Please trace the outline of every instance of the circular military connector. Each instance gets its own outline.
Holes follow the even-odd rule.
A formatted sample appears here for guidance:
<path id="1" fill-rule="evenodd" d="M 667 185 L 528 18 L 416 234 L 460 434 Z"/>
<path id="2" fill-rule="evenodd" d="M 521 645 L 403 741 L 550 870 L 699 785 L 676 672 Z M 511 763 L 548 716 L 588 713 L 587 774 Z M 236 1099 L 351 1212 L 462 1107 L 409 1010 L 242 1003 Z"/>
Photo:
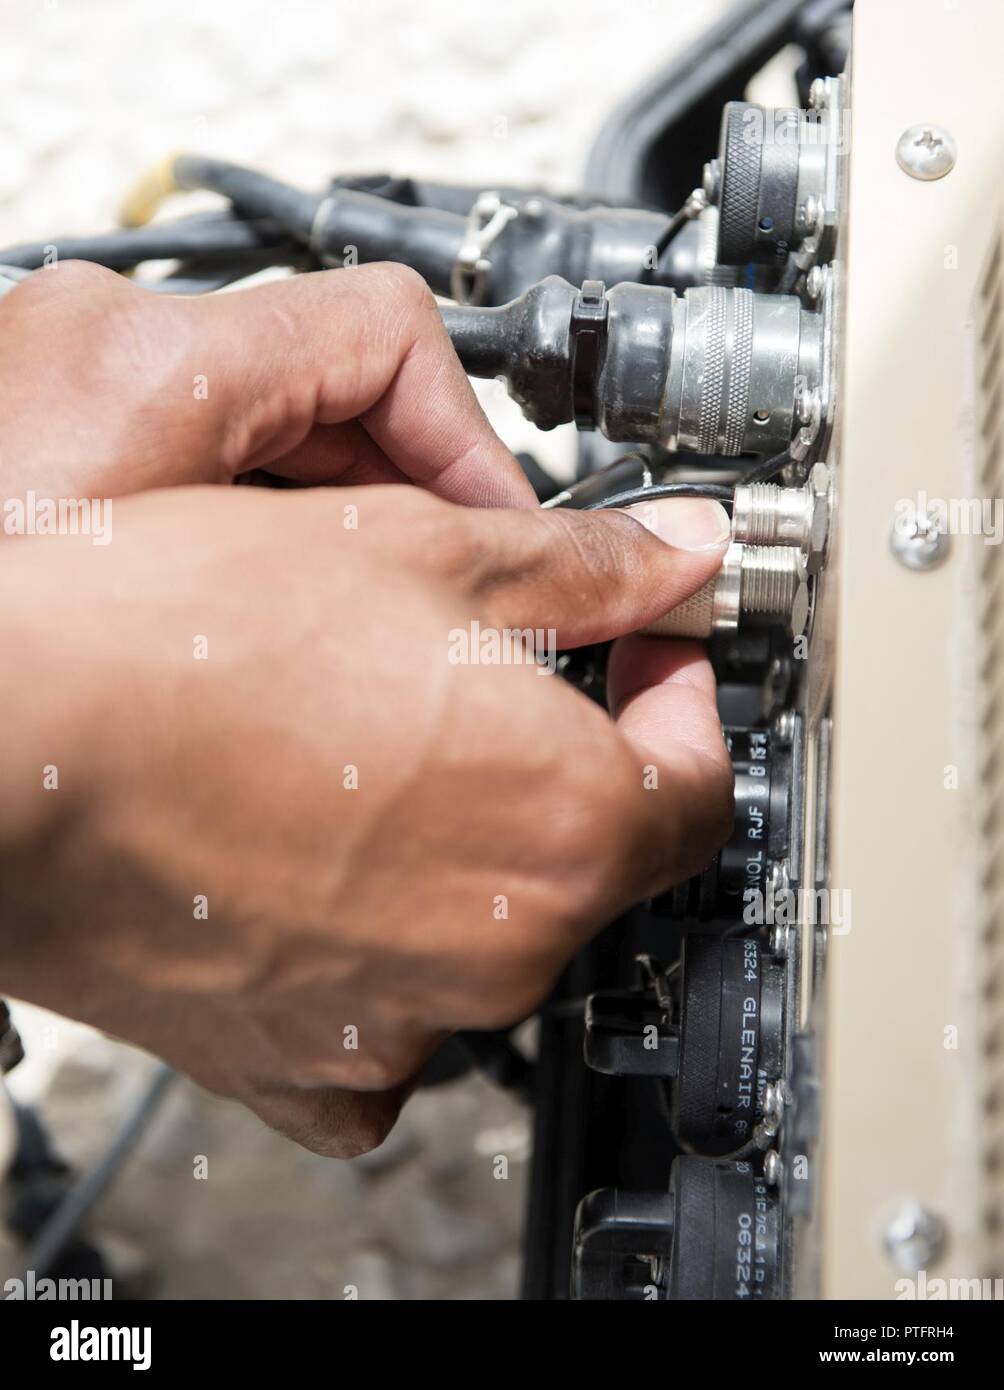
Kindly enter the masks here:
<path id="1" fill-rule="evenodd" d="M 652 901 L 652 909 L 657 915 L 678 918 L 742 920 L 751 908 L 765 914 L 769 866 L 784 859 L 788 853 L 791 767 L 789 750 L 777 746 L 767 730 L 732 729 L 724 731 L 735 777 L 735 815 L 732 835 L 705 870 Z"/>
<path id="2" fill-rule="evenodd" d="M 743 102 L 729 102 L 723 110 L 716 191 L 720 214 L 717 260 L 723 265 L 774 264 L 782 262 L 812 228 L 803 208 L 806 197 L 822 187 L 811 159 L 803 161 L 802 147 L 810 144 L 806 136 L 810 124 L 815 124 L 814 115 L 795 108 L 771 108 Z"/>
<path id="3" fill-rule="evenodd" d="M 623 282 L 606 291 L 598 282 L 587 282 L 579 289 L 552 275 L 507 305 L 495 307 L 447 306 L 442 315 L 465 370 L 472 376 L 502 378 L 526 417 L 543 430 L 574 420 L 582 427 L 597 428 L 612 442 L 657 444 L 671 451 L 726 455 L 773 455 L 792 447 L 794 439 L 812 423 L 811 403 L 819 399 L 824 383 L 824 314 L 806 310 L 797 297 L 712 285 L 690 288 L 681 296 L 666 287 Z"/>
<path id="4" fill-rule="evenodd" d="M 755 293 L 748 289 L 711 286 L 689 289 L 673 303 L 673 327 L 661 414 L 661 443 L 672 450 L 737 457 L 742 454 L 774 454 L 787 449 L 800 426 L 799 392 L 818 389 L 822 377 L 823 317 L 805 310 L 795 296 Z"/>
<path id="5" fill-rule="evenodd" d="M 687 1156 L 676 1159 L 671 1170 L 670 1194 L 674 1215 L 674 1238 L 664 1296 L 670 1300 L 721 1300 L 772 1299 L 779 1294 L 779 1227 L 777 1197 L 750 1163 Z"/>
<path id="6" fill-rule="evenodd" d="M 682 1155 L 672 1165 L 668 1193 L 635 1193 L 606 1188 L 589 1194 L 578 1206 L 573 1244 L 572 1293 L 574 1298 L 592 1300 L 652 1299 L 670 1301 L 772 1299 L 780 1295 L 778 1196 L 750 1163 Z"/>
<path id="7" fill-rule="evenodd" d="M 763 952 L 756 937 L 728 938 L 691 934 L 684 941 L 681 961 L 682 993 L 680 1004 L 678 1069 L 673 1089 L 672 1117 L 675 1132 L 682 1143 L 701 1154 L 722 1155 L 734 1152 L 748 1143 L 763 1112 L 764 1092 L 769 1081 L 780 1074 L 783 1058 L 784 965 Z"/>

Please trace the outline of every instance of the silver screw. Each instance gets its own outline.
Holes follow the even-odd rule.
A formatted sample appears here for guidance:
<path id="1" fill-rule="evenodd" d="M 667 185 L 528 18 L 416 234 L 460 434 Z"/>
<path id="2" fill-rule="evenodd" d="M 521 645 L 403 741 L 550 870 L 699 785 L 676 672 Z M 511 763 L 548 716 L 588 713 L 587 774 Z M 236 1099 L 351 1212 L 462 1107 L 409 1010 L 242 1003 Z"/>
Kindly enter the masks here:
<path id="1" fill-rule="evenodd" d="M 818 425 L 821 418 L 822 406 L 821 394 L 818 387 L 808 388 L 804 378 L 799 378 L 794 394 L 794 405 L 796 416 L 802 426 Z"/>
<path id="2" fill-rule="evenodd" d="M 788 928 L 783 925 L 776 925 L 773 930 L 771 938 L 771 952 L 777 959 L 786 959 L 788 951 Z"/>
<path id="3" fill-rule="evenodd" d="M 784 1167 L 780 1154 L 772 1149 L 765 1154 L 763 1172 L 765 1181 L 769 1186 L 778 1187 L 783 1177 Z"/>
<path id="4" fill-rule="evenodd" d="M 926 511 L 920 511 L 911 506 L 910 510 L 896 517 L 891 531 L 891 548 L 897 559 L 908 568 L 915 570 L 928 570 L 942 563 L 948 554 L 950 537 Z"/>
<path id="5" fill-rule="evenodd" d="M 823 296 L 826 280 L 826 273 L 821 266 L 815 265 L 808 271 L 805 282 L 806 295 L 814 304 Z"/>
<path id="6" fill-rule="evenodd" d="M 883 1234 L 883 1245 L 888 1256 L 896 1267 L 906 1273 L 915 1273 L 936 1262 L 945 1249 L 947 1234 L 943 1220 L 916 1201 L 910 1200 L 903 1203 L 887 1222 Z"/>
<path id="7" fill-rule="evenodd" d="M 796 719 L 795 712 L 789 708 L 780 712 L 774 721 L 773 728 L 774 737 L 783 746 L 790 746 L 793 740 L 796 726 Z"/>
<path id="8" fill-rule="evenodd" d="M 710 204 L 717 203 L 721 185 L 721 166 L 719 160 L 715 158 L 706 162 L 703 168 L 702 188 Z"/>
<path id="9" fill-rule="evenodd" d="M 782 1116 L 784 1105 L 783 1088 L 780 1082 L 770 1082 L 765 1086 L 763 1101 L 763 1112 L 765 1118 L 779 1122 Z"/>
<path id="10" fill-rule="evenodd" d="M 801 222 L 806 232 L 810 234 L 817 230 L 822 220 L 824 210 L 822 201 L 816 194 L 810 194 L 800 209 Z"/>
<path id="11" fill-rule="evenodd" d="M 955 166 L 957 155 L 957 145 L 951 134 L 942 127 L 930 124 L 913 125 L 900 136 L 896 149 L 896 157 L 900 166 L 908 175 L 919 180 L 932 181 L 944 177 Z"/>
<path id="12" fill-rule="evenodd" d="M 789 906 L 788 896 L 791 890 L 791 883 L 787 859 L 772 862 L 769 868 L 766 884 L 766 894 L 772 913 L 776 913 L 781 908 L 788 910 Z"/>
<path id="13" fill-rule="evenodd" d="M 824 78 L 818 77 L 811 83 L 808 95 L 809 107 L 814 110 L 822 110 L 828 105 L 828 93 L 827 84 Z"/>

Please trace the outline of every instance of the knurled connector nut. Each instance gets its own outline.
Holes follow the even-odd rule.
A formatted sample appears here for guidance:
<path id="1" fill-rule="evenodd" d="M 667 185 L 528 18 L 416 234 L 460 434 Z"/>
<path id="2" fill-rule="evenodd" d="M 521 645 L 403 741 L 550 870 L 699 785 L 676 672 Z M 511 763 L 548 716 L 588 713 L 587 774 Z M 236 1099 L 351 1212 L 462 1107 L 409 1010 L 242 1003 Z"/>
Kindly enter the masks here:
<path id="1" fill-rule="evenodd" d="M 707 638 L 715 634 L 736 631 L 742 616 L 748 615 L 762 623 L 782 625 L 793 637 L 800 636 L 806 630 L 809 614 L 809 594 L 806 567 L 798 549 L 777 545 L 746 545 L 734 543 L 728 549 L 718 574 L 689 599 L 644 629 L 647 635 Z"/>

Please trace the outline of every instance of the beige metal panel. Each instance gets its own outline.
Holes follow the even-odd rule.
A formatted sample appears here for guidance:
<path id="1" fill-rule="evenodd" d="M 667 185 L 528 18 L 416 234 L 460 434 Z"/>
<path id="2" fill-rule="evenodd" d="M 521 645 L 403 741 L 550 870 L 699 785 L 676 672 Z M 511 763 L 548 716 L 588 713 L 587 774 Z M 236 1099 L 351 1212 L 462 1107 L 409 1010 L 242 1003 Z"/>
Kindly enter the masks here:
<path id="1" fill-rule="evenodd" d="M 982 968 L 977 883 L 979 788 L 974 726 L 977 661 L 974 590 L 980 540 L 956 536 L 945 564 L 929 573 L 910 572 L 891 555 L 890 534 L 898 500 L 926 494 L 947 499 L 978 495 L 973 449 L 973 313 L 999 213 L 1004 167 L 1004 82 L 997 68 L 1004 43 L 1004 7 L 996 0 L 857 0 L 852 65 L 852 123 L 840 438 L 839 540 L 835 574 L 837 609 L 830 885 L 852 893 L 852 930 L 828 942 L 823 1059 L 821 1294 L 825 1297 L 891 1297 L 901 1276 L 882 1249 L 882 1225 L 903 1200 L 919 1201 L 945 1221 L 950 1237 L 945 1255 L 928 1275 L 969 1277 L 983 1274 L 982 1045 L 977 977 Z M 910 178 L 896 163 L 896 143 L 906 127 L 926 121 L 948 128 L 958 143 L 958 163 L 935 183 Z M 958 1048 L 945 1047 L 948 1028 L 958 1029 Z"/>

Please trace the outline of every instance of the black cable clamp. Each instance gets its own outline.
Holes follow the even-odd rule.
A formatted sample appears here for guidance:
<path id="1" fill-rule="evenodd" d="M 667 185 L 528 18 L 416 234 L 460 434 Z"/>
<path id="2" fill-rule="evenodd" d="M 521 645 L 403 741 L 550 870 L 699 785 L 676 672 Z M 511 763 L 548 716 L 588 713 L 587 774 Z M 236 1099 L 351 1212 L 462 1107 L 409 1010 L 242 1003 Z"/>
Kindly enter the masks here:
<path id="1" fill-rule="evenodd" d="M 591 431 L 596 429 L 595 397 L 597 381 L 605 353 L 607 332 L 608 307 L 605 284 L 598 280 L 586 280 L 582 285 L 573 304 L 570 325 L 570 345 L 573 364 L 573 403 L 575 424 L 578 429 Z"/>

